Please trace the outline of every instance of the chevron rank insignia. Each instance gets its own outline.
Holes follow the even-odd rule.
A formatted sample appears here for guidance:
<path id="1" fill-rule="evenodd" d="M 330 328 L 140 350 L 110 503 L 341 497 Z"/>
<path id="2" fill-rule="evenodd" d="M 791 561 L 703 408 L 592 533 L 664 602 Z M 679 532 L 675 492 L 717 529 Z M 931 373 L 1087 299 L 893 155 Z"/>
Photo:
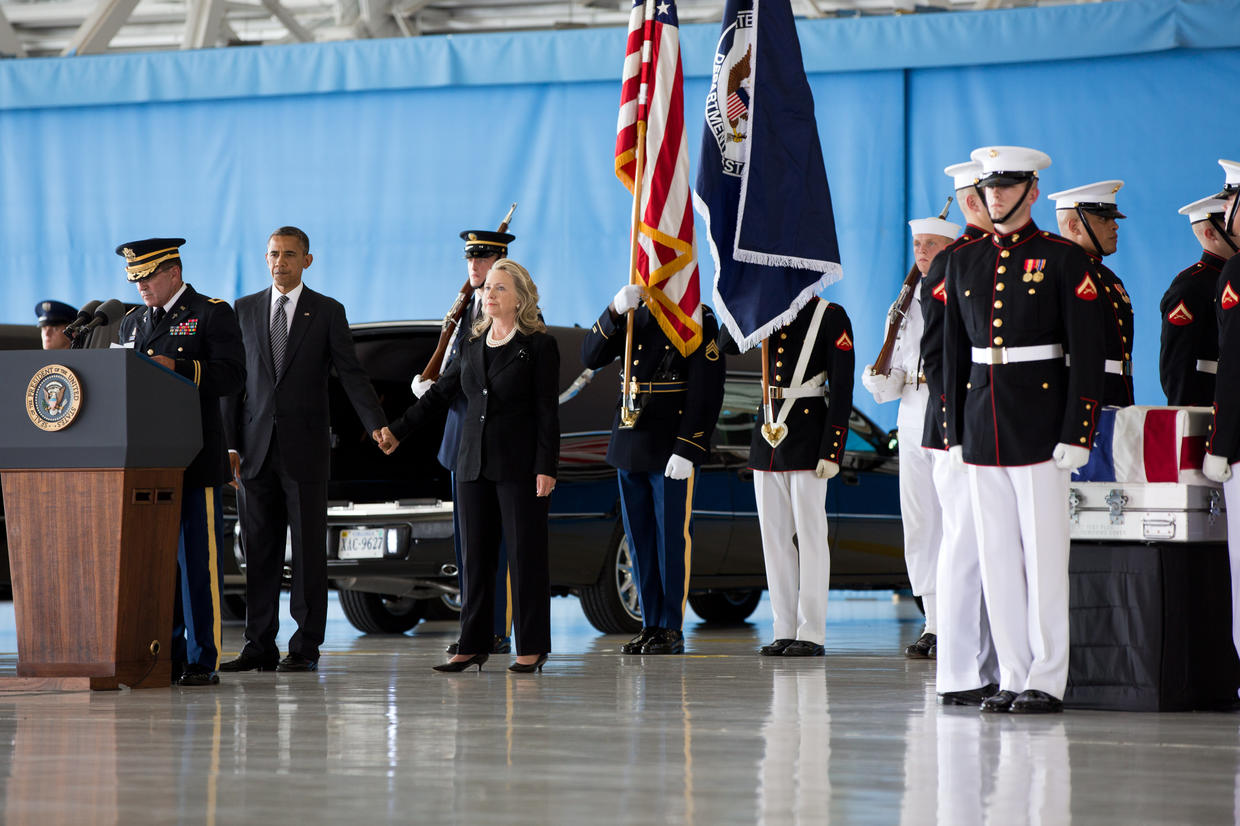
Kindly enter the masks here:
<path id="1" fill-rule="evenodd" d="M 1227 282 L 1220 299 L 1220 305 L 1224 310 L 1228 310 L 1240 303 L 1240 297 L 1232 287 L 1231 282 Z"/>
<path id="2" fill-rule="evenodd" d="M 946 298 L 945 279 L 939 282 L 932 291 L 932 297 L 942 303 L 946 304 Z"/>
<path id="3" fill-rule="evenodd" d="M 1194 317 L 1182 300 L 1176 306 L 1167 316 L 1167 321 L 1172 324 L 1178 326 L 1185 326 L 1193 323 Z"/>
<path id="4" fill-rule="evenodd" d="M 835 346 L 839 349 L 845 351 L 853 350 L 853 343 L 847 332 L 844 330 L 835 342 Z"/>
<path id="5" fill-rule="evenodd" d="M 1097 289 L 1093 281 L 1087 273 L 1076 287 L 1075 293 L 1078 298 L 1089 301 L 1095 300 L 1099 294 Z"/>

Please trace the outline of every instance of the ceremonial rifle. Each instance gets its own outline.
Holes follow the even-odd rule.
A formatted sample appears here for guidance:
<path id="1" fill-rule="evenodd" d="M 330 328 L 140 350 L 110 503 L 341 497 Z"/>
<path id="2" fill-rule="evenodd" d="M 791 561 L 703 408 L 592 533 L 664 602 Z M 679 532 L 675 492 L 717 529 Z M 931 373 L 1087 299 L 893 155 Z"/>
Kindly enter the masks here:
<path id="1" fill-rule="evenodd" d="M 914 292 L 921 276 L 915 261 L 902 284 L 900 292 L 888 313 L 884 341 L 871 369 L 871 375 L 889 376 L 892 368 L 892 358 L 897 337 L 907 318 L 907 313 L 914 297 Z M 949 196 L 945 205 L 938 217 L 945 220 L 954 197 Z"/>
<path id="2" fill-rule="evenodd" d="M 443 320 L 437 347 L 420 375 L 423 380 L 435 381 L 439 378 L 442 364 L 453 336 L 470 303 L 474 290 L 468 277 Z M 517 204 L 514 202 L 496 231 L 500 233 L 506 232 Z"/>

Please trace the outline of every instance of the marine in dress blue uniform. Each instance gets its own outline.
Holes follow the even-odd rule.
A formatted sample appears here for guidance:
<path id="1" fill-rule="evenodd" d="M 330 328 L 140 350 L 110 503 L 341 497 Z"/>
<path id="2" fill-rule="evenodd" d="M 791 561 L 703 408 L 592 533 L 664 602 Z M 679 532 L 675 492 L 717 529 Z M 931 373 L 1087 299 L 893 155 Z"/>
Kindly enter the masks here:
<path id="1" fill-rule="evenodd" d="M 825 508 L 828 480 L 837 475 L 846 444 L 851 411 L 855 355 L 851 323 L 843 307 L 816 297 L 798 312 L 793 320 L 768 338 L 766 352 L 770 391 L 770 423 L 760 406 L 750 445 L 749 465 L 752 470 L 774 626 L 774 641 L 758 650 L 764 656 L 823 656 L 830 570 L 830 552 Z M 721 347 L 730 355 L 739 351 L 726 329 L 720 332 Z"/>
<path id="2" fill-rule="evenodd" d="M 171 361 L 170 369 L 194 383 L 200 395 L 203 447 L 184 472 L 171 658 L 181 686 L 216 685 L 220 643 L 218 541 L 224 526 L 218 488 L 231 480 L 219 399 L 240 392 L 245 382 L 244 353 L 241 333 L 232 307 L 225 301 L 204 296 L 182 281 L 179 249 L 185 239 L 154 238 L 122 244 L 115 251 L 126 259 L 127 280 L 137 283 L 140 296 L 156 305 L 132 310 L 122 321 L 118 333 L 119 343 L 159 362 L 161 356 Z"/>
<path id="3" fill-rule="evenodd" d="M 1068 518 L 1065 504 L 1070 472 L 1087 462 L 1104 383 L 1103 296 L 1093 264 L 1076 243 L 1039 229 L 1029 217 L 1037 195 L 1037 172 L 1051 163 L 1046 154 L 1024 147 L 993 147 L 976 149 L 970 157 L 983 165 L 980 179 L 996 234 L 959 245 L 947 260 L 944 341 L 944 382 L 948 444 L 954 459 L 967 463 L 987 609 L 1000 667 L 1000 691 L 981 702 L 982 711 L 1031 713 L 1060 712 L 1068 671 Z"/>
<path id="4" fill-rule="evenodd" d="M 1127 217 L 1117 208 L 1116 195 L 1124 183 L 1120 179 L 1092 183 L 1047 196 L 1056 203 L 1056 215 L 1061 235 L 1078 244 L 1091 259 L 1099 277 L 1102 302 L 1106 310 L 1105 357 L 1105 387 L 1102 399 L 1104 406 L 1127 406 L 1134 403 L 1132 356 L 1134 326 L 1131 300 L 1119 276 L 1102 263 L 1102 258 L 1116 252 L 1118 241 L 1116 220 Z"/>
<path id="5" fill-rule="evenodd" d="M 1240 477 L 1235 466 L 1240 460 L 1240 254 L 1228 260 L 1221 270 L 1216 298 L 1216 310 L 1218 330 L 1218 368 L 1213 407 L 1214 417 L 1203 468 L 1206 477 L 1223 484 L 1227 507 L 1228 539 L 1231 579 L 1233 644 L 1240 653 Z M 1236 216 L 1240 203 L 1240 162 L 1220 160 L 1226 174 L 1224 189 L 1216 196 L 1226 202 L 1223 223 L 1224 232 L 1235 242 L 1240 243 L 1240 220 Z"/>
<path id="6" fill-rule="evenodd" d="M 1237 251 L 1237 244 L 1224 231 L 1222 223 L 1227 201 L 1212 196 L 1181 207 L 1179 213 L 1187 216 L 1196 237 L 1203 248 L 1200 260 L 1179 273 L 1169 286 L 1160 303 L 1161 331 L 1159 373 L 1168 406 L 1209 406 L 1213 404 L 1218 363 L 1218 331 L 1215 302 L 1222 267 Z"/>
<path id="7" fill-rule="evenodd" d="M 464 253 L 470 282 L 474 289 L 470 304 L 460 322 L 442 366 L 441 375 L 459 355 L 463 332 L 465 337 L 481 317 L 481 288 L 491 264 L 508 256 L 508 246 L 515 238 L 513 234 L 484 230 L 466 230 L 459 234 L 465 242 Z M 490 653 L 498 654 L 511 652 L 510 630 L 512 625 L 511 596 L 511 582 L 505 542 L 501 538 L 494 592 L 494 639 Z M 451 402 L 445 422 L 443 436 L 437 458 L 440 464 L 452 473 L 452 490 L 456 491 L 456 466 L 467 402 L 463 395 L 458 395 Z M 463 532 L 461 525 L 461 509 L 453 507 L 454 547 L 460 593 L 464 594 Z M 420 398 L 431 385 L 417 376 L 413 383 L 414 392 Z M 459 641 L 447 647 L 447 653 L 455 655 L 459 648 Z"/>
<path id="8" fill-rule="evenodd" d="M 606 458 L 617 469 L 624 527 L 633 557 L 643 618 L 643 630 L 620 650 L 627 654 L 673 654 L 684 652 L 682 626 L 691 565 L 692 537 L 692 508 L 696 467 L 706 460 L 722 400 L 725 360 L 716 342 L 719 327 L 711 309 L 702 305 L 702 343 L 687 357 L 681 355 L 645 306 L 635 308 L 631 377 L 638 382 L 643 401 L 640 415 L 632 428 L 622 427 L 618 406 Z M 582 360 L 587 368 L 598 369 L 625 355 L 627 317 L 614 303 L 605 310 L 582 341 Z M 637 286 L 620 290 L 635 307 Z M 681 473 L 687 462 L 693 466 L 685 478 L 671 478 Z"/>

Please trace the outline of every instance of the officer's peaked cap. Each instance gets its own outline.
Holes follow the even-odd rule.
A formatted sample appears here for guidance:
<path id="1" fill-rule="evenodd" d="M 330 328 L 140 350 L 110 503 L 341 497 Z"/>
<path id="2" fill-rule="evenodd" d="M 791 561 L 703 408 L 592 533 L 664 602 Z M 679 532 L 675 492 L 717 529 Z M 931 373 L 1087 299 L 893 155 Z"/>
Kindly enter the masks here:
<path id="1" fill-rule="evenodd" d="M 152 238 L 125 243 L 117 247 L 115 252 L 126 259 L 127 279 L 131 282 L 136 282 L 151 275 L 156 268 L 165 261 L 179 258 L 179 247 L 186 243 L 185 238 Z"/>
<path id="2" fill-rule="evenodd" d="M 1117 207 L 1116 194 L 1124 185 L 1123 180 L 1107 180 L 1092 183 L 1051 194 L 1048 199 L 1054 201 L 1057 210 L 1063 210 L 1079 208 L 1085 211 L 1107 218 L 1121 219 L 1126 217 Z"/>
<path id="3" fill-rule="evenodd" d="M 1037 177 L 1037 172 L 1051 165 L 1051 160 L 1048 155 L 1038 150 L 1019 146 L 986 146 L 975 149 L 970 155 L 971 159 L 981 164 L 982 168 L 978 183 L 982 186 L 1006 186 L 1024 182 Z"/>

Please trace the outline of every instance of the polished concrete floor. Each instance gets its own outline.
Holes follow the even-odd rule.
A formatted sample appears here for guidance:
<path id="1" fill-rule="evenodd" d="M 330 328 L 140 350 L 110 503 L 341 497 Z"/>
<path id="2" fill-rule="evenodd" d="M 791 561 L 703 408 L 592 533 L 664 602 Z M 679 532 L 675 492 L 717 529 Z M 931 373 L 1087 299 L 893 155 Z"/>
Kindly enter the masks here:
<path id="1" fill-rule="evenodd" d="M 931 662 L 906 661 L 898 651 L 921 631 L 915 607 L 885 594 L 833 593 L 829 614 L 827 657 L 805 660 L 758 658 L 753 651 L 769 634 L 770 609 L 765 600 L 748 627 L 717 630 L 689 620 L 689 656 L 632 658 L 614 652 L 622 638 L 597 636 L 572 598 L 553 602 L 555 654 L 542 675 L 509 675 L 502 657 L 479 674 L 441 675 L 430 670 L 455 632 L 448 623 L 429 623 L 402 637 L 361 636 L 349 626 L 335 605 L 317 675 L 227 674 L 219 688 L 80 694 L 0 694 L 0 818 L 6 824 L 166 823 L 689 824 L 763 823 L 916 824 L 1215 824 L 1235 822 L 1240 798 L 1240 715 L 1079 712 L 1043 718 L 984 717 L 972 709 L 936 705 Z M 0 653 L 15 651 L 12 605 L 0 603 Z M 225 626 L 225 653 L 240 649 L 240 627 Z"/>

